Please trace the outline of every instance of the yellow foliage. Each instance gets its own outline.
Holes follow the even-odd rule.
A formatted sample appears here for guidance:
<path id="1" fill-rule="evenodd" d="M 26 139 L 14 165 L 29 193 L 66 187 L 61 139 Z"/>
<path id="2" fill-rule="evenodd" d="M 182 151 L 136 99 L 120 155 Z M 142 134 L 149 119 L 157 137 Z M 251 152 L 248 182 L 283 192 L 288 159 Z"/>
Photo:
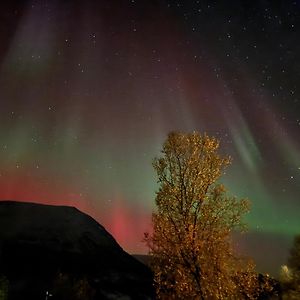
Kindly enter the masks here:
<path id="1" fill-rule="evenodd" d="M 282 266 L 281 273 L 281 279 L 283 291 L 283 300 L 289 300 L 300 299 L 300 235 L 297 235 L 294 239 L 293 245 L 290 251 L 290 255 L 288 261 L 288 266 Z"/>
<path id="2" fill-rule="evenodd" d="M 254 265 L 236 256 L 232 248 L 231 234 L 232 230 L 243 230 L 244 226 L 241 220 L 242 216 L 249 210 L 249 201 L 244 199 L 239 200 L 234 197 L 228 197 L 224 186 L 216 183 L 230 161 L 230 157 L 223 157 L 218 153 L 219 141 L 214 138 L 197 133 L 185 134 L 173 132 L 169 134 L 164 144 L 161 157 L 155 159 L 153 165 L 157 173 L 160 186 L 156 196 L 156 203 L 157 209 L 152 215 L 153 229 L 153 235 L 145 234 L 145 241 L 149 247 L 152 258 L 152 267 L 154 271 L 157 297 L 161 299 L 255 299 L 257 290 L 257 277 L 254 271 Z"/>

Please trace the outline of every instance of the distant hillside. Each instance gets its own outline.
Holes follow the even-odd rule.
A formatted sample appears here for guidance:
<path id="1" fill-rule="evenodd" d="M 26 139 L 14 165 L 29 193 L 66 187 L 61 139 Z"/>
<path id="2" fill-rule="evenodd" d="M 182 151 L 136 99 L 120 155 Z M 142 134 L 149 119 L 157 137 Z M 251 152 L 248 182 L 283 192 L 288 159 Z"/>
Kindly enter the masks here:
<path id="1" fill-rule="evenodd" d="M 113 237 L 98 223 L 92 218 L 73 207 L 55 206 L 7 201 L 1 201 L 0 206 L 0 273 L 5 275 L 10 283 L 10 299 L 45 299 L 45 292 L 55 290 L 55 283 L 59 273 L 65 274 L 74 279 L 86 278 L 89 285 L 94 293 L 94 299 L 119 299 L 123 297 L 129 299 L 151 299 L 153 295 L 151 271 L 144 265 L 122 250 Z M 55 295 L 50 299 L 57 299 Z"/>
<path id="2" fill-rule="evenodd" d="M 150 264 L 150 256 L 146 254 L 145 255 L 141 254 L 132 254 L 132 256 L 142 263 L 146 265 L 147 266 L 151 265 Z"/>

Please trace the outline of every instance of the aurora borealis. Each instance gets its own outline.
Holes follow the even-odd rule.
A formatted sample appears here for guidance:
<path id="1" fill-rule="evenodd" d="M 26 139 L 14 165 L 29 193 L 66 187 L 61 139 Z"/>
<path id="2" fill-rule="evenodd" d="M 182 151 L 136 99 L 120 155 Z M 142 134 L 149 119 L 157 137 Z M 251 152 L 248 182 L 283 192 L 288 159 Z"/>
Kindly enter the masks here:
<path id="1" fill-rule="evenodd" d="M 168 132 L 172 130 L 206 132 L 220 139 L 222 151 L 234 159 L 223 179 L 231 194 L 252 199 L 252 209 L 247 219 L 249 226 L 249 238 L 242 241 L 240 247 L 255 258 L 260 268 L 274 273 L 285 260 L 293 236 L 300 233 L 300 90 L 300 46 L 299 41 L 300 1 L 235 1 L 149 1 L 143 0 L 121 1 L 50 1 L 9 1 L 1 7 L 0 80 L 0 163 L 0 198 L 54 204 L 73 205 L 94 217 L 110 231 L 125 250 L 134 253 L 147 252 L 142 242 L 143 232 L 149 229 L 156 188 L 156 178 L 150 162 L 159 152 Z"/>

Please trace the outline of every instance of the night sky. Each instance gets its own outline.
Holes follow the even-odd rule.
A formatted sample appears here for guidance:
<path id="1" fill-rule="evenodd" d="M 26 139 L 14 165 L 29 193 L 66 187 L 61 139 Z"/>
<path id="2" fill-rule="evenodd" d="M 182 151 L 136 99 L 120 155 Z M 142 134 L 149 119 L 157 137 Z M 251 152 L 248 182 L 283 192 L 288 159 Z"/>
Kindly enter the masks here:
<path id="1" fill-rule="evenodd" d="M 221 140 L 221 151 L 234 159 L 222 180 L 233 195 L 250 198 L 253 207 L 247 218 L 250 233 L 239 241 L 238 248 L 255 258 L 259 269 L 274 274 L 285 261 L 293 236 L 300 233 L 300 40 L 300 1 L 170 1 L 156 0 L 44 1 L 7 1 L 0 6 L 0 198 L 53 204 L 72 205 L 93 216 L 110 231 L 125 250 L 131 253 L 145 253 L 148 249 L 141 243 L 144 231 L 149 230 L 157 185 L 151 161 L 159 152 L 168 132 L 173 130 L 205 132 Z"/>

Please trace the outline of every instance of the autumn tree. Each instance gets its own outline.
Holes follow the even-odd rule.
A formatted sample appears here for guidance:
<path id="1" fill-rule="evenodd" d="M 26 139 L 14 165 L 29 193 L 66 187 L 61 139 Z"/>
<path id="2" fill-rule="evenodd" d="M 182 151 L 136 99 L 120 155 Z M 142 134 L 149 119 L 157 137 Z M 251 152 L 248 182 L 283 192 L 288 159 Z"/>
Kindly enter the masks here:
<path id="1" fill-rule="evenodd" d="M 158 299 L 251 299 L 255 297 L 257 279 L 252 264 L 234 254 L 231 236 L 233 230 L 237 231 L 243 229 L 242 217 L 249 209 L 249 203 L 246 199 L 241 200 L 228 196 L 223 185 L 217 183 L 218 178 L 224 173 L 225 168 L 230 162 L 230 158 L 219 155 L 219 141 L 214 138 L 196 133 L 186 134 L 174 132 L 169 134 L 163 146 L 161 157 L 155 159 L 153 165 L 157 173 L 159 186 L 155 200 L 157 208 L 152 217 L 153 229 L 153 234 L 145 234 L 145 240 L 150 250 Z"/>
<path id="2" fill-rule="evenodd" d="M 300 299 L 300 235 L 297 235 L 294 239 L 293 245 L 290 251 L 290 255 L 288 261 L 288 265 L 282 267 L 281 274 L 281 280 L 284 294 L 283 297 L 284 300 L 293 300 Z"/>

